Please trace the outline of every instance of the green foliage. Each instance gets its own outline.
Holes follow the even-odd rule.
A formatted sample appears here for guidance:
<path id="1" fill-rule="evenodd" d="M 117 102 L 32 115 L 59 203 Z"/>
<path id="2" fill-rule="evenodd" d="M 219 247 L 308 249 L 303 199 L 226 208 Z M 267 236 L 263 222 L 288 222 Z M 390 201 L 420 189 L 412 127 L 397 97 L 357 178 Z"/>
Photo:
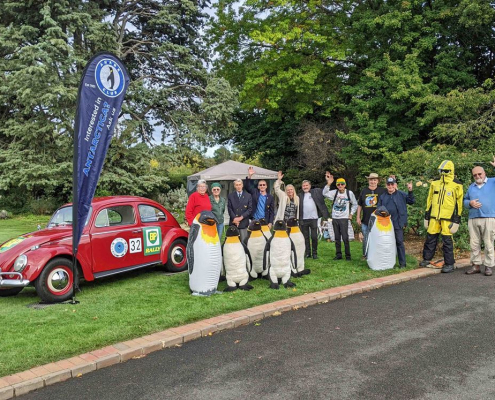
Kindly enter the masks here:
<path id="1" fill-rule="evenodd" d="M 230 135 L 235 128 L 231 115 L 237 104 L 237 94 L 224 79 L 207 72 L 208 52 L 200 33 L 205 19 L 202 2 L 170 0 L 135 1 L 107 0 L 100 2 L 77 0 L 27 2 L 13 0 L 0 3 L 0 154 L 0 194 L 18 211 L 29 209 L 30 200 L 55 198 L 61 203 L 70 200 L 71 185 L 73 124 L 79 83 L 84 66 L 92 55 L 100 51 L 112 51 L 123 60 L 131 76 L 131 82 L 98 188 L 98 193 L 152 195 L 167 189 L 167 166 L 162 162 L 159 168 L 151 167 L 151 151 L 144 143 L 150 143 L 158 133 L 173 147 L 190 149 L 200 143 L 205 144 L 213 142 L 221 135 Z M 23 192 L 22 199 L 16 200 L 13 193 Z"/>
<path id="2" fill-rule="evenodd" d="M 160 194 L 158 197 L 158 202 L 165 206 L 174 216 L 180 223 L 183 223 L 185 219 L 185 209 L 188 201 L 188 197 L 187 192 L 184 186 L 169 191 L 165 194 Z"/>

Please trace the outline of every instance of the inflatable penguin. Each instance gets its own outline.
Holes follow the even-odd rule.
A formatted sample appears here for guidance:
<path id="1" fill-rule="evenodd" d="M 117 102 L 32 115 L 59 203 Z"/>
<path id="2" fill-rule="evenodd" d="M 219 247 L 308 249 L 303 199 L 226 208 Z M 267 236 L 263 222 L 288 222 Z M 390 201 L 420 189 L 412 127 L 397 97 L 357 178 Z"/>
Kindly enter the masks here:
<path id="1" fill-rule="evenodd" d="M 237 226 L 229 226 L 226 232 L 226 236 L 225 241 L 222 247 L 223 259 L 223 274 L 225 275 L 228 287 L 223 291 L 227 292 L 236 290 L 238 288 L 244 290 L 250 290 L 254 287 L 247 285 L 252 268 L 252 263 L 251 256 L 248 249 L 245 244 L 241 242 L 239 232 Z"/>
<path id="2" fill-rule="evenodd" d="M 295 254 L 297 257 L 297 264 L 295 259 L 293 256 L 292 263 L 292 277 L 300 277 L 304 275 L 310 274 L 310 270 L 305 268 L 304 258 L 305 254 L 305 240 L 303 235 L 300 230 L 298 220 L 295 218 L 289 218 L 287 222 L 287 229 L 290 238 L 294 244 L 295 250 Z"/>
<path id="3" fill-rule="evenodd" d="M 266 222 L 265 218 L 260 218 L 259 221 L 261 225 L 261 229 L 263 234 L 267 240 L 272 236 L 272 234 L 269 227 L 267 221 Z"/>
<path id="4" fill-rule="evenodd" d="M 252 265 L 251 278 L 258 278 L 262 277 L 263 269 L 263 255 L 267 240 L 262 231 L 262 226 L 258 220 L 252 220 L 248 228 L 248 234 L 247 247 L 251 255 L 252 261 Z"/>
<path id="5" fill-rule="evenodd" d="M 297 257 L 294 244 L 287 233 L 287 227 L 285 221 L 279 220 L 274 223 L 274 231 L 273 235 L 268 241 L 265 247 L 263 262 L 263 268 L 267 271 L 270 282 L 270 288 L 275 289 L 279 289 L 279 279 L 286 288 L 297 286 L 290 281 L 291 273 L 291 264 L 292 258 L 297 266 Z"/>
<path id="6" fill-rule="evenodd" d="M 388 211 L 384 206 L 380 207 L 371 215 L 368 226 L 369 232 L 365 246 L 368 265 L 373 270 L 382 270 L 391 269 L 394 267 L 396 260 L 396 245 L 393 225 Z"/>
<path id="7" fill-rule="evenodd" d="M 189 286 L 193 295 L 201 295 L 206 296 L 217 292 L 217 287 L 222 266 L 221 244 L 219 239 L 216 225 L 217 221 L 213 213 L 209 211 L 204 211 L 196 216 L 191 226 L 186 250 L 188 262 L 189 278 Z"/>

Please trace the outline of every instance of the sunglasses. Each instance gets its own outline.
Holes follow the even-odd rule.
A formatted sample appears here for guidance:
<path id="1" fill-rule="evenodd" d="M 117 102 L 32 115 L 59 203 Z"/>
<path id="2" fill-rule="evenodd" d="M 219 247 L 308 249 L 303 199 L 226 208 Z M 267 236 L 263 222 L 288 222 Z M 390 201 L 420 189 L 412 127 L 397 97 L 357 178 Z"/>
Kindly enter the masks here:
<path id="1" fill-rule="evenodd" d="M 338 183 L 335 185 L 340 186 L 345 186 L 345 183 Z"/>
<path id="2" fill-rule="evenodd" d="M 266 184 L 259 184 L 258 187 L 266 186 Z"/>
<path id="3" fill-rule="evenodd" d="M 392 182 L 391 182 L 386 184 L 388 185 L 386 186 L 390 185 L 394 185 L 396 183 Z"/>
<path id="4" fill-rule="evenodd" d="M 477 174 L 473 174 L 473 177 L 482 176 L 482 173 L 475 173 Z"/>
<path id="5" fill-rule="evenodd" d="M 214 191 L 218 190 L 219 192 L 220 188 L 214 188 L 212 190 Z"/>
<path id="6" fill-rule="evenodd" d="M 439 172 L 442 173 L 450 173 L 451 170 L 447 169 L 440 169 Z"/>

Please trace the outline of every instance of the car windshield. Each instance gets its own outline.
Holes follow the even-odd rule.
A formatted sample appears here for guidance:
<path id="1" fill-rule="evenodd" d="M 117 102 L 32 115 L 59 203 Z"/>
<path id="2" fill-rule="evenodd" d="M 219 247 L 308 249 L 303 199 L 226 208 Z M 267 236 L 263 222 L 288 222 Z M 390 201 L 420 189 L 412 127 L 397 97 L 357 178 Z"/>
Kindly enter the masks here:
<path id="1" fill-rule="evenodd" d="M 47 226 L 48 227 L 64 226 L 68 225 L 72 225 L 72 206 L 68 206 L 59 209 L 54 213 Z M 92 209 L 91 207 L 87 219 L 85 225 L 87 224 L 91 215 Z"/>

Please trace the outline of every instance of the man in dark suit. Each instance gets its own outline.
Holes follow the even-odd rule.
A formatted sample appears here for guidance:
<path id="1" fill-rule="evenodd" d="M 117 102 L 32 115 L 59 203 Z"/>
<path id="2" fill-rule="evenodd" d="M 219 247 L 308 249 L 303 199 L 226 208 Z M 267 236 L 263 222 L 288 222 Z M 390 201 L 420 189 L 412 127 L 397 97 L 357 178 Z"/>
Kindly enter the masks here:
<path id="1" fill-rule="evenodd" d="M 244 188 L 252 195 L 252 213 L 250 218 L 260 220 L 258 219 L 264 218 L 267 222 L 270 229 L 274 219 L 274 198 L 271 194 L 267 192 L 268 189 L 266 180 L 258 180 L 258 188 L 255 188 L 252 178 L 255 172 L 253 167 L 248 167 L 248 176 L 244 183 Z"/>
<path id="2" fill-rule="evenodd" d="M 317 260 L 318 232 L 318 218 L 321 217 L 328 219 L 330 216 L 320 188 L 311 188 L 311 182 L 305 179 L 302 183 L 302 191 L 299 195 L 299 211 L 301 231 L 305 239 L 306 249 L 306 253 L 305 255 L 307 258 L 312 257 Z M 311 238 L 311 248 L 310 245 L 310 236 Z"/>
<path id="3" fill-rule="evenodd" d="M 241 179 L 236 179 L 234 182 L 234 187 L 236 191 L 228 195 L 228 211 L 230 219 L 230 225 L 236 225 L 240 233 L 240 238 L 243 243 L 245 243 L 247 239 L 247 228 L 249 224 L 249 218 L 252 213 L 252 196 L 247 191 L 243 190 L 243 183 Z"/>

